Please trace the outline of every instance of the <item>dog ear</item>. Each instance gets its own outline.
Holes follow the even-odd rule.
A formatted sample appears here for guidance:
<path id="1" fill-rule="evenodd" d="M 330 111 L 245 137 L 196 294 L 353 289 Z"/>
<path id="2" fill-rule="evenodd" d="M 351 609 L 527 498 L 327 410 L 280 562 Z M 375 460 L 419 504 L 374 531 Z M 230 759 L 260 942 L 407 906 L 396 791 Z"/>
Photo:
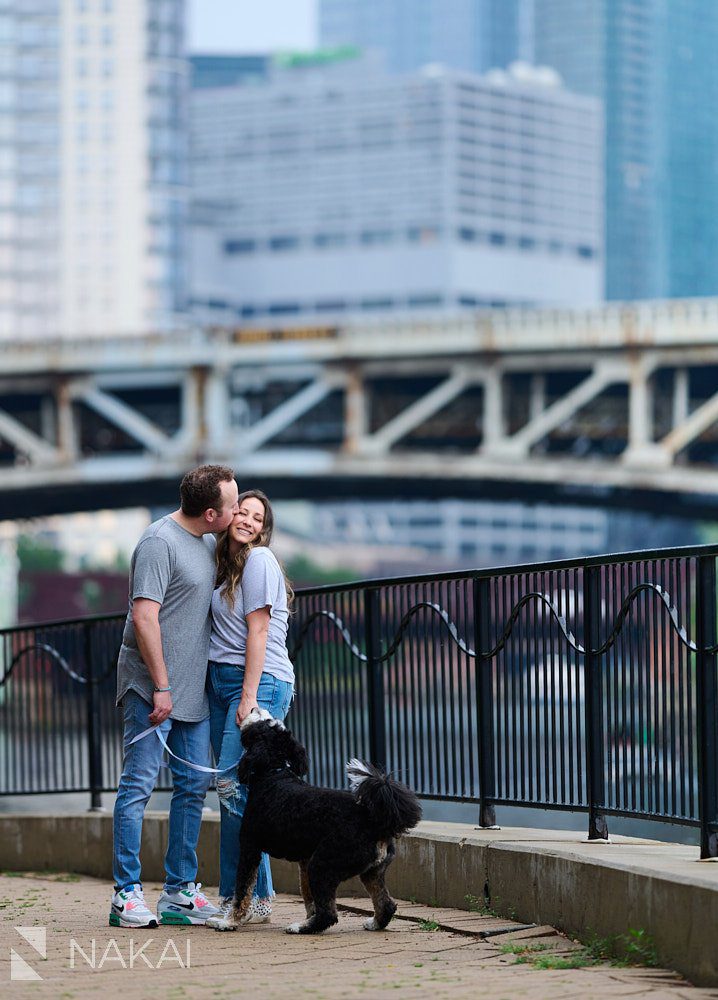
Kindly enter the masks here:
<path id="1" fill-rule="evenodd" d="M 307 775 L 309 770 L 309 761 L 307 752 L 304 746 L 295 739 L 289 730 L 285 730 L 282 734 L 282 743 L 281 747 L 291 771 L 299 777 L 303 777 Z"/>

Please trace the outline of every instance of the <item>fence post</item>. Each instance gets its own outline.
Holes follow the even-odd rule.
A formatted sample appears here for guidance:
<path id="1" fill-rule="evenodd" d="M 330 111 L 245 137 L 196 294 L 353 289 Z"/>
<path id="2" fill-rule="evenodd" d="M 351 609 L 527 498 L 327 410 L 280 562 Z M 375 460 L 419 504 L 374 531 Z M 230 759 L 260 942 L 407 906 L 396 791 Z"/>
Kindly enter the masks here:
<path id="1" fill-rule="evenodd" d="M 88 765 L 91 800 L 90 811 L 102 811 L 101 791 L 103 783 L 100 709 L 98 683 L 94 683 L 95 674 L 92 645 L 92 622 L 83 622 L 84 640 L 85 673 L 87 686 L 87 724 L 88 746 Z"/>
<path id="2" fill-rule="evenodd" d="M 386 735 L 384 719 L 385 703 L 383 685 L 383 669 L 378 657 L 381 655 L 379 621 L 380 612 L 379 593 L 374 587 L 364 590 L 365 645 L 367 660 L 366 666 L 367 670 L 369 735 L 369 753 L 371 762 L 380 767 L 387 767 Z"/>
<path id="3" fill-rule="evenodd" d="M 583 598 L 584 602 L 584 639 L 585 651 L 584 678 L 587 798 L 589 807 L 588 841 L 607 841 L 609 836 L 607 820 L 604 812 L 605 802 L 604 743 L 603 722 L 604 716 L 601 665 L 601 657 L 591 653 L 600 644 L 600 615 L 601 609 L 600 586 L 600 567 L 590 566 L 584 568 Z"/>
<path id="4" fill-rule="evenodd" d="M 491 660 L 482 660 L 478 651 L 490 649 L 491 645 L 490 624 L 490 586 L 488 578 L 473 578 L 475 670 L 476 674 L 477 714 L 479 728 L 478 739 L 478 752 L 480 795 L 480 809 L 479 826 L 483 828 L 497 828 L 494 802 L 496 795 L 495 768 L 495 740 L 494 717 L 493 664 Z"/>
<path id="5" fill-rule="evenodd" d="M 718 707 L 718 680 L 716 672 L 716 654 L 702 652 L 708 647 L 715 645 L 717 640 L 716 603 L 716 573 L 715 556 L 703 556 L 698 559 L 698 574 L 696 600 L 696 639 L 698 650 L 696 658 L 698 796 L 701 839 L 701 859 L 718 858 L 718 724 L 716 718 Z"/>

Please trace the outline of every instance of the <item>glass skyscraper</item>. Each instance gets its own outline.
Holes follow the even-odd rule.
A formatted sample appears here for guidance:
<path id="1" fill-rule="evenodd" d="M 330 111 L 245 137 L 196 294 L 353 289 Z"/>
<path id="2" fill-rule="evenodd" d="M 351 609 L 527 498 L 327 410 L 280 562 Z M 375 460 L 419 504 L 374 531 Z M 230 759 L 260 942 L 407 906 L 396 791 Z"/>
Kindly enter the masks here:
<path id="1" fill-rule="evenodd" d="M 502 68 L 527 53 L 522 50 L 530 41 L 525 16 L 527 6 L 520 0 L 321 0 L 319 25 L 320 43 L 325 46 L 357 45 L 365 49 L 380 49 L 386 54 L 388 70 L 398 72 L 412 71 L 429 63 L 442 63 L 452 68 L 480 72 L 496 67 Z"/>
<path id="2" fill-rule="evenodd" d="M 557 69 L 569 89 L 603 99 L 606 121 L 606 292 L 609 299 L 628 299 L 718 295 L 718 122 L 715 109 L 718 105 L 718 6 L 714 0 L 535 0 L 535 60 Z"/>

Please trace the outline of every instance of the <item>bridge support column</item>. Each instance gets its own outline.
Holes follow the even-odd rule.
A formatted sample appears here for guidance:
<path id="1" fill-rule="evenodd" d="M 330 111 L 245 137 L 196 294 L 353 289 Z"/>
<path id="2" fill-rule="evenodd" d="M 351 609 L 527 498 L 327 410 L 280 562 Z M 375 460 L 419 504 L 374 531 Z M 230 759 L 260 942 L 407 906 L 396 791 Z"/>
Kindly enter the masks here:
<path id="1" fill-rule="evenodd" d="M 689 375 L 688 370 L 684 368 L 680 368 L 675 371 L 674 375 L 672 405 L 672 426 L 676 427 L 681 425 L 688 419 L 690 402 Z"/>
<path id="2" fill-rule="evenodd" d="M 204 370 L 195 366 L 187 372 L 183 380 L 181 402 L 181 430 L 175 439 L 175 444 L 178 450 L 186 453 L 189 459 L 197 463 L 204 459 L 203 446 L 205 429 L 202 417 L 203 410 Z"/>
<path id="3" fill-rule="evenodd" d="M 499 453 L 505 438 L 505 427 L 503 397 L 503 372 L 495 367 L 490 367 L 484 372 L 483 431 L 483 437 L 481 451 Z"/>
<path id="4" fill-rule="evenodd" d="M 204 388 L 204 421 L 208 454 L 214 457 L 222 456 L 227 450 L 228 438 L 231 432 L 230 419 L 230 404 L 227 371 L 222 369 L 212 369 L 208 372 Z"/>
<path id="5" fill-rule="evenodd" d="M 629 390 L 629 426 L 628 445 L 622 457 L 624 463 L 640 467 L 667 466 L 671 460 L 670 456 L 661 445 L 653 442 L 653 388 L 650 380 L 651 370 L 639 362 L 633 362 L 628 386 Z"/>
<path id="6" fill-rule="evenodd" d="M 73 407 L 73 398 L 69 382 L 62 382 L 58 388 L 56 395 L 57 417 L 57 446 L 64 462 L 70 464 L 77 460 L 79 451 L 76 425 Z"/>
<path id="7" fill-rule="evenodd" d="M 362 373 L 355 369 L 350 369 L 347 375 L 345 390 L 344 412 L 345 432 L 343 450 L 349 454 L 358 454 L 367 435 L 369 422 L 369 413 L 365 382 Z"/>

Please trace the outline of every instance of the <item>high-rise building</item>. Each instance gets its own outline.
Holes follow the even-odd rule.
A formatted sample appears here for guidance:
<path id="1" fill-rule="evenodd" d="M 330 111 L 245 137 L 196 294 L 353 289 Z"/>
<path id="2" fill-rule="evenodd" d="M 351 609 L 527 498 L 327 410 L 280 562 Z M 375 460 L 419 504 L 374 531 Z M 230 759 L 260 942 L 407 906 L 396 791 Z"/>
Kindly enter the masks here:
<path id="1" fill-rule="evenodd" d="M 713 0 L 673 0 L 657 3 L 634 0 L 535 0 L 535 61 L 555 67 L 570 90 L 600 98 L 604 104 L 606 123 L 606 269 L 607 297 L 614 299 L 718 295 L 718 185 L 716 179 L 718 136 L 715 109 L 718 104 L 718 7 Z"/>
<path id="2" fill-rule="evenodd" d="M 412 74 L 388 75 L 361 57 L 330 61 L 321 53 L 313 66 L 306 56 L 274 70 L 266 85 L 194 90 L 191 105 L 191 293 L 196 316 L 207 321 L 327 318 L 359 313 L 537 304 L 588 304 L 600 301 L 603 287 L 602 120 L 598 101 L 562 90 L 551 73 L 495 71 L 485 76 L 430 67 Z"/>
<path id="3" fill-rule="evenodd" d="M 516 59 L 527 57 L 530 38 L 527 21 L 530 11 L 524 0 L 321 0 L 319 10 L 319 39 L 322 46 L 356 45 L 364 49 L 377 49 L 385 53 L 390 71 L 412 71 L 434 61 L 454 68 L 482 73 L 494 67 L 503 69 Z"/>
<path id="4" fill-rule="evenodd" d="M 231 86 L 238 84 L 263 83 L 267 78 L 271 65 L 271 56 L 262 54 L 240 55 L 222 54 L 190 55 L 191 77 L 191 87 L 195 89 Z"/>
<path id="5" fill-rule="evenodd" d="M 16 0 L 0 5 L 0 338 L 138 333 L 171 327 L 183 306 L 186 205 L 186 103 L 188 72 L 184 56 L 184 0 Z"/>

